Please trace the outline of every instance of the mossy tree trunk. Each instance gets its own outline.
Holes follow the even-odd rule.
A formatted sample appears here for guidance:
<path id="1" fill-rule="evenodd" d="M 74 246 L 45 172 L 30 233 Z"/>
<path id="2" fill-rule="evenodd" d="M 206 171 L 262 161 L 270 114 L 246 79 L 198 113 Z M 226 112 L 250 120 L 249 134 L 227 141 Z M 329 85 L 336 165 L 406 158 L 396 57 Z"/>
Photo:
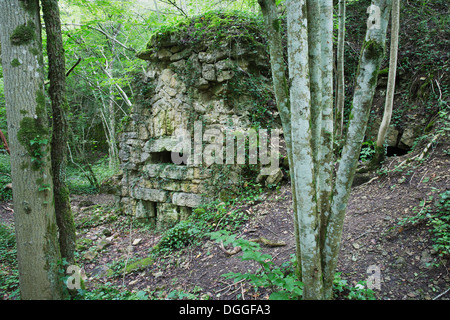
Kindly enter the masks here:
<path id="1" fill-rule="evenodd" d="M 39 1 L 0 0 L 0 37 L 2 45 L 2 63 L 5 82 L 5 96 L 11 155 L 11 168 L 19 277 L 21 299 L 61 299 L 63 295 L 63 288 L 58 269 L 60 254 L 58 238 L 58 230 L 53 203 L 53 186 L 49 143 L 51 138 L 47 118 L 44 93 L 43 62 L 40 30 Z"/>
<path id="2" fill-rule="evenodd" d="M 260 6 L 264 17 L 264 22 L 268 38 L 271 63 L 272 78 L 277 106 L 280 115 L 288 156 L 289 168 L 293 168 L 292 158 L 291 125 L 290 116 L 291 118 L 288 78 L 287 68 L 285 62 L 284 52 L 282 42 L 282 33 L 281 20 L 278 16 L 275 0 L 258 0 Z M 300 256 L 300 250 L 299 233 L 295 230 L 297 256 Z M 295 190 L 295 186 L 292 182 L 292 193 L 294 206 L 296 203 Z M 298 228 L 297 216 L 294 214 L 294 228 Z M 293 176 L 293 170 L 290 170 L 291 181 L 294 181 Z M 300 265 L 298 265 L 299 269 L 297 271 L 300 278 L 301 272 Z"/>
<path id="3" fill-rule="evenodd" d="M 339 24 L 338 36 L 337 49 L 337 77 L 336 94 L 336 128 L 335 133 L 338 139 L 342 138 L 343 132 L 344 105 L 345 95 L 345 88 L 344 65 L 345 31 L 346 7 L 346 0 L 339 0 L 339 10 L 338 14 Z"/>
<path id="4" fill-rule="evenodd" d="M 400 12 L 400 0 L 393 0 L 392 13 L 390 56 L 389 71 L 386 95 L 385 107 L 382 121 L 379 129 L 375 151 L 375 153 L 371 162 L 370 166 L 374 168 L 379 167 L 383 160 L 384 162 L 385 153 L 384 142 L 385 144 L 386 134 L 390 124 L 392 115 L 396 76 L 398 55 L 398 43 Z"/>
<path id="5" fill-rule="evenodd" d="M 275 0 L 259 0 L 268 32 L 272 64 L 275 60 L 277 65 L 272 67 L 275 91 L 280 109 L 285 108 L 284 116 L 280 113 L 282 122 L 289 121 L 289 124 L 283 123 L 283 128 L 289 128 L 291 151 L 287 154 L 293 158 L 289 159 L 294 198 L 295 233 L 298 240 L 297 260 L 301 268 L 301 280 L 304 284 L 303 299 L 331 299 L 333 282 L 337 263 L 344 220 L 349 194 L 368 120 L 369 113 L 376 87 L 378 72 L 384 53 L 387 24 L 392 0 L 372 0 L 372 8 L 377 8 L 376 22 L 372 24 L 373 15 L 370 16 L 365 41 L 361 53 L 356 82 L 356 88 L 353 99 L 353 108 L 349 128 L 336 178 L 332 179 L 333 150 L 332 73 L 333 54 L 332 45 L 332 0 L 324 0 L 317 2 L 306 0 L 291 0 L 287 2 L 288 60 L 289 86 L 283 90 L 283 81 L 279 48 L 271 48 L 281 44 L 272 40 L 274 32 L 272 26 L 276 9 Z M 317 21 L 320 21 L 320 31 L 317 30 Z"/>
<path id="6" fill-rule="evenodd" d="M 73 219 L 71 208 L 68 188 L 66 184 L 67 144 L 68 137 L 66 112 L 68 111 L 68 104 L 66 98 L 66 89 L 65 58 L 61 31 L 60 14 L 57 0 L 42 0 L 43 15 L 45 23 L 47 38 L 47 50 L 49 65 L 49 71 L 48 75 L 50 82 L 49 93 L 52 106 L 52 141 L 51 145 L 52 165 L 56 217 L 59 229 L 59 239 L 62 258 L 65 258 L 67 262 L 74 263 L 75 242 L 76 238 L 75 225 Z"/>
<path id="7" fill-rule="evenodd" d="M 337 264 L 345 215 L 352 184 L 366 130 L 373 99 L 377 83 L 378 74 L 385 52 L 386 33 L 392 4 L 392 0 L 373 0 L 369 10 L 369 15 L 364 43 L 362 48 L 356 75 L 356 80 L 349 126 L 337 172 L 332 195 L 330 216 L 327 227 L 327 234 L 323 251 L 324 290 L 325 298 L 331 298 L 333 281 Z"/>

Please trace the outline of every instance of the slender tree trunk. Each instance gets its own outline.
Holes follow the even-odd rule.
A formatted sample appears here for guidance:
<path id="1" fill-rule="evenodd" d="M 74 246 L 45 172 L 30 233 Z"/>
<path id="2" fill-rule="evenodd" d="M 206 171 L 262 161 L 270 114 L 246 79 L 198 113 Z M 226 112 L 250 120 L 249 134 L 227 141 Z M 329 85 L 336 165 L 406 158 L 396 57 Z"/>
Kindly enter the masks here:
<path id="1" fill-rule="evenodd" d="M 311 101 L 309 58 L 307 8 L 306 0 L 290 0 L 287 15 L 288 49 L 288 58 L 289 72 L 291 116 L 293 169 L 296 198 L 296 205 L 293 212 L 297 214 L 301 256 L 297 263 L 301 263 L 302 279 L 304 286 L 304 299 L 321 299 L 323 295 L 321 261 L 319 246 L 319 218 L 317 214 L 317 199 L 315 181 L 314 155 L 311 143 L 312 136 Z"/>
<path id="2" fill-rule="evenodd" d="M 323 248 L 330 211 L 330 202 L 332 191 L 334 169 L 333 136 L 334 127 L 333 110 L 333 4 L 332 0 L 320 0 L 321 10 L 321 58 L 322 80 L 322 112 L 320 145 L 321 149 L 318 161 L 318 182 L 319 186 L 320 214 L 321 227 L 320 234 L 321 248 Z"/>
<path id="3" fill-rule="evenodd" d="M 386 32 L 390 13 L 392 0 L 372 0 L 368 22 L 368 27 L 362 49 L 356 77 L 356 88 L 353 99 L 353 108 L 350 117 L 350 123 L 337 174 L 331 204 L 331 211 L 327 228 L 327 235 L 324 248 L 324 276 L 325 298 L 332 298 L 332 286 L 337 263 L 345 215 L 353 179 L 366 129 L 370 111 L 377 83 L 378 73 L 385 51 Z"/>
<path id="4" fill-rule="evenodd" d="M 367 125 L 369 113 L 375 91 L 379 68 L 384 55 L 386 32 L 391 0 L 372 0 L 367 32 L 361 54 L 358 70 L 350 124 L 336 179 L 333 180 L 333 91 L 332 0 L 322 0 L 318 3 L 307 0 L 290 0 L 287 4 L 287 15 L 289 87 L 283 86 L 285 73 L 283 67 L 281 42 L 276 42 L 276 7 L 273 0 L 259 0 L 265 20 L 269 40 L 274 86 L 284 130 L 288 129 L 291 135 L 286 138 L 290 146 L 290 169 L 293 189 L 297 244 L 297 260 L 301 267 L 301 279 L 304 284 L 304 299 L 331 299 L 333 282 L 336 269 L 344 218 L 356 165 Z M 318 20 L 317 13 L 320 12 L 320 50 L 316 45 L 317 32 L 309 23 Z M 321 84 L 317 78 L 317 59 L 321 68 Z M 320 124 L 320 144 L 313 141 Z M 319 86 L 321 86 L 321 104 L 315 94 Z M 313 121 L 314 114 L 321 114 L 321 121 Z M 315 154 L 318 144 L 321 149 Z"/>
<path id="5" fill-rule="evenodd" d="M 286 67 L 284 57 L 282 41 L 281 24 L 281 20 L 278 16 L 275 0 L 258 0 L 260 6 L 264 17 L 265 26 L 268 36 L 270 55 L 271 60 L 272 78 L 277 106 L 280 115 L 288 156 L 290 172 L 294 207 L 296 206 L 295 186 L 293 172 L 294 165 L 292 161 L 292 147 L 291 116 L 289 90 Z M 298 226 L 297 215 L 294 215 L 294 227 L 295 231 L 297 256 L 300 257 L 300 249 L 299 234 L 297 231 Z M 297 273 L 301 278 L 301 266 L 299 263 Z"/>
<path id="6" fill-rule="evenodd" d="M 385 154 L 384 145 L 386 134 L 390 124 L 392 114 L 394 97 L 397 65 L 398 47 L 399 24 L 400 16 L 400 0 L 393 0 L 392 13 L 390 56 L 389 71 L 387 88 L 384 115 L 379 130 L 377 140 L 375 154 L 371 166 L 379 166 L 384 159 Z"/>
<path id="7" fill-rule="evenodd" d="M 67 120 L 66 113 L 68 108 L 68 104 L 66 98 L 66 88 L 65 59 L 62 39 L 59 9 L 57 0 L 42 0 L 43 15 L 45 23 L 47 38 L 47 51 L 49 63 L 49 74 L 50 86 L 49 90 L 52 106 L 52 149 L 51 153 L 52 157 L 52 168 L 54 188 L 55 208 L 59 232 L 59 237 L 61 256 L 72 264 L 74 261 L 76 234 L 71 208 L 68 188 L 66 184 L 67 146 L 68 135 L 67 130 Z"/>
<path id="8" fill-rule="evenodd" d="M 5 95 L 11 154 L 11 171 L 12 177 L 14 210 L 20 289 L 22 299 L 61 299 L 63 295 L 63 287 L 61 282 L 57 264 L 60 259 L 60 252 L 58 238 L 58 230 L 53 203 L 53 184 L 51 172 L 50 150 L 49 146 L 50 138 L 46 109 L 44 91 L 42 46 L 40 32 L 39 1 L 32 1 L 9 0 L 0 2 L 0 34 L 2 46 L 2 63 L 5 82 Z"/>
<path id="9" fill-rule="evenodd" d="M 117 169 L 119 164 L 118 151 L 116 139 L 116 133 L 115 114 L 116 116 L 114 105 L 114 86 L 115 85 L 111 84 L 109 90 L 109 97 L 108 110 L 107 114 L 110 134 L 108 141 L 109 141 L 109 167 L 112 169 Z M 111 53 L 112 57 L 107 66 L 106 67 L 106 73 L 109 78 L 113 81 L 113 70 L 115 59 L 115 43 L 113 40 L 111 43 Z M 121 27 L 120 23 L 119 25 L 113 32 L 112 39 L 116 39 Z"/>
<path id="10" fill-rule="evenodd" d="M 343 132 L 344 107 L 345 93 L 344 59 L 345 35 L 346 4 L 346 0 L 339 0 L 339 28 L 338 33 L 337 56 L 337 71 L 336 106 L 336 136 L 338 139 L 342 138 Z"/>

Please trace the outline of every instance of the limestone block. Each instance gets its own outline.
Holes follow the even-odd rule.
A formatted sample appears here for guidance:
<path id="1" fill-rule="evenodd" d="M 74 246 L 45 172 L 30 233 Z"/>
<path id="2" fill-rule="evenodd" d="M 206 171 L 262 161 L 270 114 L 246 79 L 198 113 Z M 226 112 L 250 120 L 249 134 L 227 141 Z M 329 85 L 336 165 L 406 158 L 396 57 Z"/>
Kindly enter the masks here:
<path id="1" fill-rule="evenodd" d="M 219 83 L 230 79 L 233 78 L 235 72 L 227 70 L 225 72 L 225 70 L 217 73 L 217 80 Z"/>
<path id="2" fill-rule="evenodd" d="M 146 142 L 143 148 L 144 152 L 155 152 L 170 151 L 174 150 L 177 144 L 177 140 L 170 136 L 165 136 L 157 139 L 150 140 Z"/>
<path id="3" fill-rule="evenodd" d="M 149 220 L 156 217 L 156 203 L 145 201 L 139 200 L 136 205 L 135 213 L 135 217 L 139 220 Z"/>
<path id="4" fill-rule="evenodd" d="M 143 171 L 147 176 L 152 178 L 154 177 L 158 177 L 160 173 L 163 169 L 165 165 L 163 164 L 148 164 L 143 166 Z"/>
<path id="5" fill-rule="evenodd" d="M 203 202 L 203 198 L 200 195 L 192 193 L 186 193 L 181 192 L 177 193 L 172 194 L 172 203 L 177 205 L 180 206 L 192 207 L 196 207 L 200 206 Z"/>
<path id="6" fill-rule="evenodd" d="M 171 61 L 177 61 L 188 57 L 192 52 L 190 49 L 186 49 L 180 52 L 174 53 L 176 54 L 171 55 L 170 60 Z"/>
<path id="7" fill-rule="evenodd" d="M 203 64 L 202 69 L 202 77 L 206 80 L 211 81 L 215 81 L 216 79 L 216 75 L 215 68 L 213 64 Z"/>
<path id="8" fill-rule="evenodd" d="M 184 182 L 180 184 L 181 190 L 182 191 L 186 193 L 196 193 L 196 194 L 200 193 L 199 188 L 199 184 L 197 184 L 189 182 Z"/>
<path id="9" fill-rule="evenodd" d="M 193 178 L 196 179 L 206 179 L 211 177 L 212 175 L 212 171 L 211 169 L 203 168 L 193 168 Z"/>
<path id="10" fill-rule="evenodd" d="M 167 92 L 168 97 L 167 98 L 175 97 L 177 94 L 177 90 L 175 88 L 167 86 L 166 86 L 162 89 L 166 94 Z"/>
<path id="11" fill-rule="evenodd" d="M 181 191 L 181 185 L 178 181 L 172 180 L 168 180 L 170 181 L 161 181 L 159 185 L 162 189 L 170 191 Z"/>
<path id="12" fill-rule="evenodd" d="M 170 69 L 163 69 L 160 76 L 160 80 L 163 81 L 166 85 L 170 85 L 171 80 L 174 74 L 174 72 Z"/>
<path id="13" fill-rule="evenodd" d="M 216 62 L 215 67 L 217 71 L 229 70 L 233 68 L 233 63 L 231 59 L 226 59 L 224 60 L 223 60 Z"/>
<path id="14" fill-rule="evenodd" d="M 279 183 L 282 179 L 284 174 L 280 168 L 279 168 L 275 170 L 271 175 L 267 176 L 266 181 L 266 186 L 275 184 Z"/>
<path id="15" fill-rule="evenodd" d="M 201 77 L 195 82 L 194 87 L 199 88 L 197 89 L 203 90 L 207 89 L 209 86 L 209 82 L 205 79 Z"/>
<path id="16" fill-rule="evenodd" d="M 157 52 L 157 55 L 158 59 L 163 60 L 167 60 L 171 59 L 172 53 L 168 50 L 164 48 Z"/>
<path id="17" fill-rule="evenodd" d="M 151 189 L 140 187 L 136 187 L 131 190 L 131 196 L 137 199 L 145 200 L 149 201 L 158 202 L 165 202 L 167 198 L 167 193 L 164 191 L 156 189 Z"/>
<path id="18" fill-rule="evenodd" d="M 145 126 L 141 126 L 138 128 L 139 138 L 142 140 L 147 140 L 149 137 L 148 131 L 146 127 Z"/>
<path id="19" fill-rule="evenodd" d="M 415 132 L 414 127 L 406 127 L 404 131 L 400 140 L 400 142 L 406 146 L 411 147 L 417 137 Z"/>
<path id="20" fill-rule="evenodd" d="M 128 147 L 122 146 L 120 150 L 119 151 L 118 155 L 120 160 L 124 162 L 128 161 L 130 157 L 130 148 Z"/>
<path id="21" fill-rule="evenodd" d="M 197 101 L 193 101 L 193 103 L 194 111 L 198 113 L 203 114 L 206 112 L 206 108 L 200 103 Z"/>
<path id="22" fill-rule="evenodd" d="M 162 171 L 159 175 L 159 177 L 164 178 L 176 180 L 189 180 L 193 179 L 194 175 L 194 168 L 189 167 L 185 166 L 171 165 L 166 165 Z"/>
<path id="23" fill-rule="evenodd" d="M 172 53 L 176 53 L 182 51 L 184 48 L 184 46 L 176 45 L 172 47 L 171 46 L 170 50 Z"/>
<path id="24" fill-rule="evenodd" d="M 168 203 L 157 203 L 157 228 L 160 228 L 173 225 L 178 222 L 180 217 L 179 212 L 179 210 L 176 205 L 175 205 Z"/>

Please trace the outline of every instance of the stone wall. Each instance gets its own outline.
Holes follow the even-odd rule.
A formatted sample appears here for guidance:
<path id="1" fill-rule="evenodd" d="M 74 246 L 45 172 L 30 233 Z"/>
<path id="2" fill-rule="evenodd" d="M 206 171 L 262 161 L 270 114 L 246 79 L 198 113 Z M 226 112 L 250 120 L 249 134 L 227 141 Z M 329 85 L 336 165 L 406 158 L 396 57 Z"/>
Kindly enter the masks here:
<path id="1" fill-rule="evenodd" d="M 202 124 L 203 133 L 210 129 L 224 131 L 231 128 L 245 130 L 251 126 L 254 113 L 255 99 L 244 92 L 240 93 L 239 86 L 250 79 L 257 80 L 259 85 L 266 86 L 266 90 L 271 91 L 269 58 L 264 44 L 257 48 L 236 42 L 219 44 L 206 41 L 193 45 L 184 45 L 180 39 L 172 35 L 164 40 L 149 44 L 148 49 L 137 56 L 147 61 L 147 68 L 136 82 L 137 102 L 131 113 L 130 120 L 120 139 L 120 157 L 123 174 L 120 193 L 120 205 L 125 212 L 135 215 L 138 219 L 150 221 L 158 226 L 164 226 L 172 224 L 187 217 L 194 208 L 225 194 L 240 183 L 242 166 L 234 165 L 174 164 L 171 157 L 173 152 L 177 152 L 175 136 L 176 130 L 184 129 L 193 135 L 194 124 Z M 276 118 L 275 112 L 269 117 Z"/>

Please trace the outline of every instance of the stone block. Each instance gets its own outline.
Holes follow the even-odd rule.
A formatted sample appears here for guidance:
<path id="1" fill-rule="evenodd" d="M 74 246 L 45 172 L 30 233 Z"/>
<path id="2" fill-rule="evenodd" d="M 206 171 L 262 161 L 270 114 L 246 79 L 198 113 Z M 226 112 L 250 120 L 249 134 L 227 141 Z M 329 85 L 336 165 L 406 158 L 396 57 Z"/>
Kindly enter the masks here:
<path id="1" fill-rule="evenodd" d="M 192 193 L 185 193 L 182 192 L 178 193 L 174 193 L 172 196 L 172 203 L 179 206 L 193 207 L 197 207 L 201 205 L 203 203 L 203 199 L 201 195 L 196 194 Z"/>
<path id="2" fill-rule="evenodd" d="M 158 177 L 176 180 L 189 180 L 193 179 L 194 175 L 194 168 L 192 168 L 185 166 L 170 165 L 166 165 L 163 170 Z"/>
<path id="3" fill-rule="evenodd" d="M 172 226 L 178 222 L 180 217 L 178 207 L 175 205 L 168 203 L 157 203 L 157 228 L 163 228 L 168 226 Z"/>
<path id="4" fill-rule="evenodd" d="M 177 140 L 174 138 L 170 136 L 166 136 L 156 139 L 150 140 L 145 143 L 143 150 L 146 152 L 156 152 L 169 151 L 174 150 L 177 144 Z"/>
<path id="5" fill-rule="evenodd" d="M 235 72 L 227 70 L 229 71 L 221 71 L 217 73 L 217 80 L 218 82 L 222 82 L 230 79 L 233 78 Z"/>
<path id="6" fill-rule="evenodd" d="M 150 221 L 153 217 L 153 220 L 156 216 L 156 203 L 152 202 L 139 200 L 136 205 L 135 213 L 135 217 L 139 220 Z"/>
<path id="7" fill-rule="evenodd" d="M 215 68 L 213 64 L 204 64 L 202 67 L 202 77 L 206 80 L 211 81 L 215 81 L 216 79 L 216 73 Z"/>
<path id="8" fill-rule="evenodd" d="M 140 187 L 134 187 L 131 192 L 132 197 L 137 199 L 150 201 L 157 202 L 165 202 L 167 198 L 167 192 L 166 192 L 162 190 L 155 189 L 151 189 Z"/>

